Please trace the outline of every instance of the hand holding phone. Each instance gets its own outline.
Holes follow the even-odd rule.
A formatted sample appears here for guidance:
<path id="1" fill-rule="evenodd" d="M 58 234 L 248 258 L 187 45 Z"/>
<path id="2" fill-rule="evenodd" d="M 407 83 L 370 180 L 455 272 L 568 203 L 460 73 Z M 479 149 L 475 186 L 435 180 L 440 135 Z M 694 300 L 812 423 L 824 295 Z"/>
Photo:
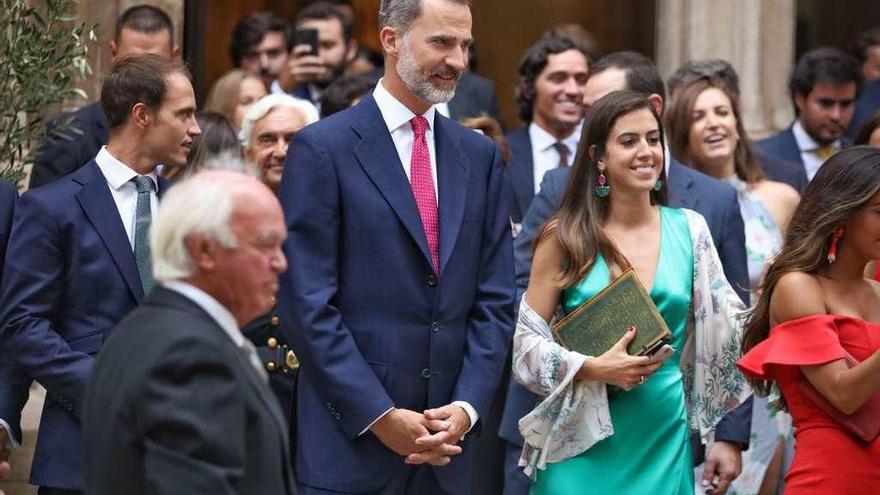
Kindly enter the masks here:
<path id="1" fill-rule="evenodd" d="M 310 47 L 310 51 L 304 54 L 317 56 L 319 52 L 318 39 L 318 30 L 314 28 L 297 28 L 294 37 L 294 46 L 306 45 Z"/>

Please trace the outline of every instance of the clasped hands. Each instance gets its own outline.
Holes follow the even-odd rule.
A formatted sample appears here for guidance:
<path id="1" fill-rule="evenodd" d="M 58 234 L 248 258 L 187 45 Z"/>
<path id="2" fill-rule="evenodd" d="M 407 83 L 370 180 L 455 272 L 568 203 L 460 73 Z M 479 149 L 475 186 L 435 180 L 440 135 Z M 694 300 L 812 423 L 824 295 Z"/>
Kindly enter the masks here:
<path id="1" fill-rule="evenodd" d="M 470 429 L 470 418 L 462 408 L 456 405 L 450 404 L 439 408 L 427 410 L 422 413 L 410 410 L 397 408 L 393 409 L 376 422 L 370 429 L 385 446 L 403 457 L 406 464 L 420 464 L 427 463 L 439 466 L 449 464 L 451 457 L 460 454 L 462 449 L 458 444 L 463 435 Z"/>

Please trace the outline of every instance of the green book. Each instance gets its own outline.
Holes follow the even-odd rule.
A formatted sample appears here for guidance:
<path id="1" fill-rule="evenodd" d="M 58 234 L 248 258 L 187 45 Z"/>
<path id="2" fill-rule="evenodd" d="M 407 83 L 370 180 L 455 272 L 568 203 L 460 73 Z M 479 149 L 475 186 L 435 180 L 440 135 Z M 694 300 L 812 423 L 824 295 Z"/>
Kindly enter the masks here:
<path id="1" fill-rule="evenodd" d="M 602 290 L 553 326 L 553 331 L 559 344 L 567 349 L 589 356 L 599 356 L 616 344 L 630 326 L 636 327 L 637 333 L 633 341 L 628 346 L 627 350 L 630 355 L 650 355 L 670 340 L 670 332 L 666 324 L 632 268 L 628 268 L 623 274 Z"/>

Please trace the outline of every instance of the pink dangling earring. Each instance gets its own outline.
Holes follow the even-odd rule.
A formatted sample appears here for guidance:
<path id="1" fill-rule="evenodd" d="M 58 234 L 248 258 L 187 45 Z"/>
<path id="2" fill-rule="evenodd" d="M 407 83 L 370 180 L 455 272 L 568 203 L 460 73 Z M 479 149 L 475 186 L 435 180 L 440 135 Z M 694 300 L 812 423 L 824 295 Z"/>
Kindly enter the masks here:
<path id="1" fill-rule="evenodd" d="M 843 234 L 844 231 L 842 227 L 838 227 L 834 229 L 831 239 L 831 243 L 828 252 L 827 256 L 827 260 L 829 264 L 836 262 L 838 243 Z"/>

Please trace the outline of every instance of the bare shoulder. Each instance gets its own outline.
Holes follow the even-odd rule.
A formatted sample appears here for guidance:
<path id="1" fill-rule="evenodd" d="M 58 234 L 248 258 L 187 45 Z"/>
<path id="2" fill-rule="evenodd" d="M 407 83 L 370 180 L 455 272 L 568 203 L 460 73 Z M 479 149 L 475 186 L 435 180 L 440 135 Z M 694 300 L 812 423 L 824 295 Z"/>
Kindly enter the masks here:
<path id="1" fill-rule="evenodd" d="M 557 275 L 561 272 L 562 263 L 564 256 L 563 248 L 559 238 L 555 220 L 550 220 L 546 226 L 542 228 L 536 243 L 532 264 L 532 277 L 539 270 L 542 274 Z"/>
<path id="2" fill-rule="evenodd" d="M 822 286 L 815 276 L 801 272 L 788 272 L 781 277 L 774 288 L 770 300 L 770 310 L 771 320 L 775 322 L 781 322 L 818 314 L 823 314 L 827 312 Z"/>
<path id="3" fill-rule="evenodd" d="M 791 186 L 783 182 L 765 180 L 760 182 L 758 189 L 763 189 L 763 195 L 774 198 L 777 201 L 782 204 L 792 208 L 800 201 L 800 194 Z"/>

